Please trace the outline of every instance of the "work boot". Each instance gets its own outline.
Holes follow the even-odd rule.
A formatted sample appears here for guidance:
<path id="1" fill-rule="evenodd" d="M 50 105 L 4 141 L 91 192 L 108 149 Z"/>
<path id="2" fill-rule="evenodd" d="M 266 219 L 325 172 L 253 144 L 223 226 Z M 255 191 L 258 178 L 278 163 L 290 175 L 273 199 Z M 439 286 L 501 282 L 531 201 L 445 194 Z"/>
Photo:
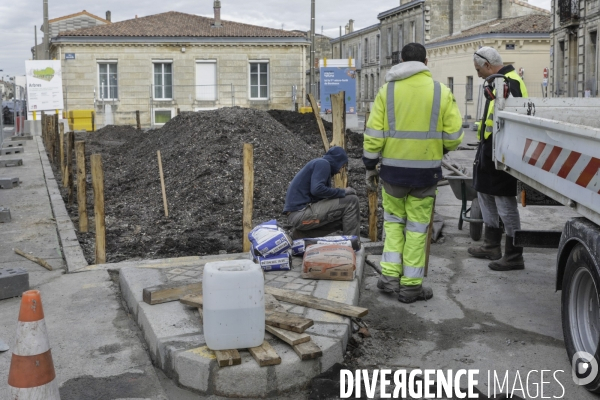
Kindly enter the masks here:
<path id="1" fill-rule="evenodd" d="M 377 288 L 386 293 L 398 293 L 400 289 L 399 277 L 393 277 L 384 275 L 380 275 L 377 284 Z"/>
<path id="2" fill-rule="evenodd" d="M 400 290 L 398 296 L 398 301 L 405 303 L 412 303 L 419 300 L 430 300 L 433 296 L 433 292 L 431 288 L 420 285 L 409 286 L 401 285 Z"/>
<path id="3" fill-rule="evenodd" d="M 491 269 L 497 271 L 522 270 L 525 269 L 523 255 L 523 247 L 515 247 L 513 244 L 514 237 L 506 236 L 505 249 L 505 253 L 503 257 L 498 261 L 491 262 L 488 266 Z"/>
<path id="4" fill-rule="evenodd" d="M 472 247 L 468 248 L 468 253 L 473 256 L 477 258 L 486 258 L 492 260 L 499 260 L 502 256 L 501 245 L 501 241 L 503 230 L 500 228 L 494 228 L 486 225 L 485 227 L 484 242 L 482 246 L 476 247 Z"/>

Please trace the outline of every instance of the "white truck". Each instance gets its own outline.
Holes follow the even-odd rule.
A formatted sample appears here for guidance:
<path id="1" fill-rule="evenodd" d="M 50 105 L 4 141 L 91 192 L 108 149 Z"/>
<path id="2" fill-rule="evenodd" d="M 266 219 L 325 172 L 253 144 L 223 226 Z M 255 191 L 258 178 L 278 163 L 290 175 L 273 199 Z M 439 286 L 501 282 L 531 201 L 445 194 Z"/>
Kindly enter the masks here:
<path id="1" fill-rule="evenodd" d="M 494 156 L 496 168 L 504 170 L 534 190 L 577 212 L 581 217 L 572 218 L 566 221 L 562 232 L 542 231 L 520 231 L 515 234 L 515 244 L 527 247 L 558 248 L 556 263 L 556 289 L 562 291 L 562 321 L 565 344 L 569 359 L 574 361 L 574 368 L 587 390 L 600 393 L 600 375 L 593 377 L 588 366 L 593 362 L 585 353 L 591 354 L 596 361 L 596 371 L 599 358 L 600 324 L 599 294 L 600 290 L 600 98 L 510 98 L 498 98 L 495 103 L 494 118 Z M 496 87 L 500 88 L 504 83 L 502 78 L 496 80 Z M 524 202 L 529 197 L 521 193 Z"/>

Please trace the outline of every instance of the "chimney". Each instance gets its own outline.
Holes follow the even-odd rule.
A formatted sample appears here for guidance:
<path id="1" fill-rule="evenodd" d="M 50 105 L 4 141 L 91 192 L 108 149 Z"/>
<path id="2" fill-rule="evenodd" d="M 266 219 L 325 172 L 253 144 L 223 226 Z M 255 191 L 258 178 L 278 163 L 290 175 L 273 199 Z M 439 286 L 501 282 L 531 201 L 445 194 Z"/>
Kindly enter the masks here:
<path id="1" fill-rule="evenodd" d="M 111 22 L 111 11 L 106 11 L 106 17 L 105 19 L 110 22 Z"/>
<path id="2" fill-rule="evenodd" d="M 347 23 L 345 26 L 345 35 L 349 33 L 349 26 Z"/>
<path id="3" fill-rule="evenodd" d="M 350 32 L 351 34 L 354 30 L 353 26 L 354 20 L 350 19 L 348 25 L 349 34 Z"/>
<path id="4" fill-rule="evenodd" d="M 220 14 L 221 4 L 220 0 L 215 0 L 214 3 L 214 22 L 213 26 L 216 27 L 218 27 L 222 26 L 221 21 Z"/>

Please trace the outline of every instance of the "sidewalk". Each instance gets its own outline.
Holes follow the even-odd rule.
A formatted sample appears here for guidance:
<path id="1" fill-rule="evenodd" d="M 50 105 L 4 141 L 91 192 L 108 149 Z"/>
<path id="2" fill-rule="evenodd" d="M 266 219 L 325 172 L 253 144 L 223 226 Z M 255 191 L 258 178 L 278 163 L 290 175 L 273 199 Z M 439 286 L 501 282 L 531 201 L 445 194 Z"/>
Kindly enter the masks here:
<path id="1" fill-rule="evenodd" d="M 101 392 L 106 399 L 167 399 L 134 323 L 122 305 L 117 284 L 106 271 L 93 271 L 77 274 L 65 274 L 66 269 L 48 190 L 54 178 L 48 175 L 48 188 L 45 181 L 43 164 L 48 164 L 46 153 L 41 152 L 41 136 L 26 142 L 24 153 L 14 156 L 0 156 L 0 160 L 16 158 L 23 158 L 23 166 L 0 168 L 0 177 L 18 177 L 21 182 L 17 188 L 0 190 L 0 207 L 9 207 L 12 218 L 11 222 L 0 224 L 0 268 L 24 268 L 29 274 L 30 288 L 41 291 L 49 339 L 62 400 L 93 398 Z M 14 346 L 20 298 L 0 300 L 0 338 L 10 346 Z M 5 399 L 11 355 L 11 350 L 0 354 L 0 397 Z M 55 270 L 50 271 L 14 253 L 15 247 L 47 261 Z"/>

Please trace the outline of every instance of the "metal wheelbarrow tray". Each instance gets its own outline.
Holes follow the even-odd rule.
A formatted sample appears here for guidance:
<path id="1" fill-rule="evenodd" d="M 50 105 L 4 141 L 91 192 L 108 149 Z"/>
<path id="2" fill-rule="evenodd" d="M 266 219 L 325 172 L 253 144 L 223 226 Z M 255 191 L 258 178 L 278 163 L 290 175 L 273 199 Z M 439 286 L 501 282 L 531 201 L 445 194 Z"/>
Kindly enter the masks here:
<path id="1" fill-rule="evenodd" d="M 475 241 L 480 240 L 483 228 L 483 221 L 480 207 L 478 202 L 477 193 L 473 187 L 473 178 L 469 176 L 465 177 L 454 172 L 445 176 L 456 198 L 462 201 L 462 204 L 459 219 L 458 229 L 462 231 L 463 221 L 470 222 L 470 237 Z M 467 201 L 471 201 L 471 207 L 467 207 Z"/>

